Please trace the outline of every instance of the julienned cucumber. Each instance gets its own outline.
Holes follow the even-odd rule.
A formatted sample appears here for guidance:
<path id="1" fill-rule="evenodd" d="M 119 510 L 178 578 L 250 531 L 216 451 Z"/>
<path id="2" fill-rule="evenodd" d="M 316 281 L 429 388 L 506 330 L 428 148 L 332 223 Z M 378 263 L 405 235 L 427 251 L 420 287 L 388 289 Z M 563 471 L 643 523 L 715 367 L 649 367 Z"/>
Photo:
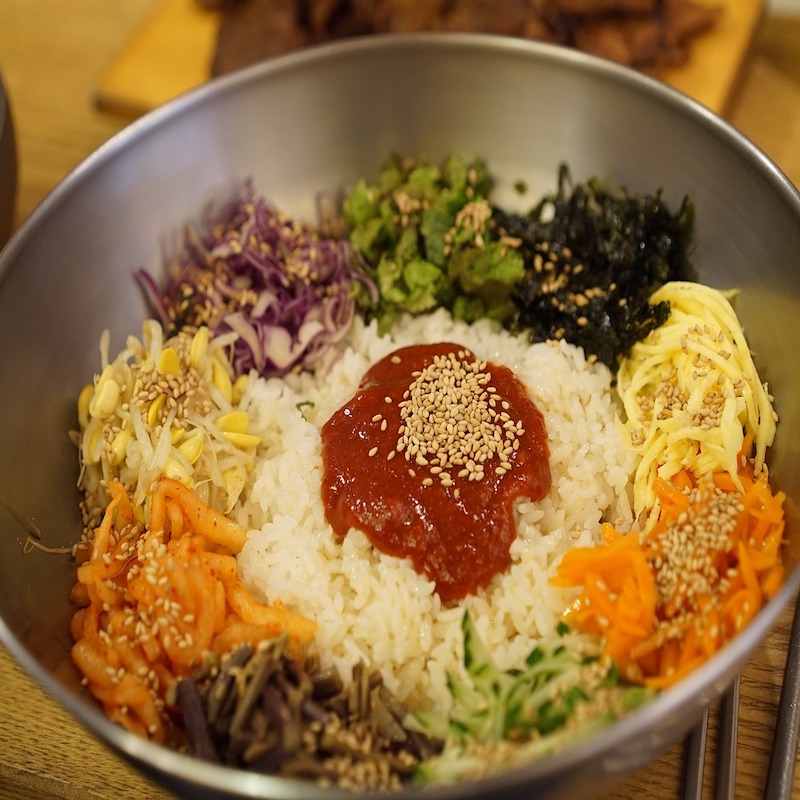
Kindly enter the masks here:
<path id="1" fill-rule="evenodd" d="M 622 713 L 636 708 L 654 694 L 644 687 L 622 684 L 613 663 L 602 662 L 599 654 L 567 645 L 569 628 L 560 624 L 555 637 L 533 649 L 520 669 L 502 670 L 498 668 L 481 638 L 469 613 L 465 612 L 462 622 L 466 679 L 448 673 L 448 686 L 454 700 L 454 708 L 448 718 L 425 712 L 412 712 L 413 724 L 427 734 L 445 741 L 445 748 L 440 756 L 420 766 L 417 777 L 420 782 L 451 782 L 478 768 L 485 769 L 485 758 L 470 757 L 507 740 L 521 745 L 514 760 L 531 758 L 559 748 L 612 722 Z M 575 724 L 578 706 L 582 706 L 579 724 Z"/>

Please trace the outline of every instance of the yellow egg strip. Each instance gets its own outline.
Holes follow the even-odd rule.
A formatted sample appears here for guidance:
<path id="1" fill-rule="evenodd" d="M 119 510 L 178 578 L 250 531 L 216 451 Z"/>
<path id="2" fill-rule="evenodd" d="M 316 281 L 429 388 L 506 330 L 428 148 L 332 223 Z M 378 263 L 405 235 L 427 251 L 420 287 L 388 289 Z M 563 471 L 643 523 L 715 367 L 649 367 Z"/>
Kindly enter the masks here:
<path id="1" fill-rule="evenodd" d="M 738 457 L 746 434 L 752 436 L 755 446 L 754 461 L 757 474 L 763 468 L 766 451 L 774 439 L 777 418 L 766 385 L 761 382 L 735 311 L 723 293 L 704 285 L 684 281 L 667 283 L 653 295 L 651 302 L 669 301 L 672 313 L 666 323 L 632 348 L 617 374 L 618 390 L 623 403 L 631 446 L 642 458 L 634 479 L 634 507 L 637 513 L 656 504 L 652 486 L 656 476 L 669 479 L 684 467 L 698 476 L 723 469 L 738 483 Z"/>

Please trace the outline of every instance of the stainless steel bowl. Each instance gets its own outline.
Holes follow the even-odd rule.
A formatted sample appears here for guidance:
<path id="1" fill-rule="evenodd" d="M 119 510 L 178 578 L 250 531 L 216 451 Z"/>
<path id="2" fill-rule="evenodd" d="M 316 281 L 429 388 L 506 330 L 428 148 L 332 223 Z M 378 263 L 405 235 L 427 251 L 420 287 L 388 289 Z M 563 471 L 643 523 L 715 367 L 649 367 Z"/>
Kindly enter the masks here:
<path id="1" fill-rule="evenodd" d="M 11 233 L 14 221 L 15 200 L 17 185 L 17 166 L 15 137 L 12 117 L 7 95 L 0 76 L 0 248 L 5 244 Z"/>
<path id="2" fill-rule="evenodd" d="M 645 192 L 660 187 L 674 204 L 689 193 L 697 207 L 696 259 L 705 283 L 742 289 L 738 309 L 765 378 L 776 395 L 782 421 L 771 463 L 773 481 L 787 493 L 789 580 L 782 592 L 727 649 L 655 702 L 602 734 L 547 760 L 483 782 L 432 792 L 431 797 L 588 797 L 646 763 L 686 733 L 707 706 L 718 698 L 769 630 L 800 584 L 800 572 L 794 568 L 800 543 L 799 405 L 793 401 L 800 389 L 800 197 L 790 183 L 761 152 L 712 113 L 653 80 L 582 54 L 534 43 L 480 35 L 431 35 L 359 40 L 296 53 L 218 80 L 143 118 L 99 150 L 64 181 L 19 230 L 0 257 L 0 370 L 6 377 L 0 403 L 0 525 L 0 637 L 35 678 L 94 733 L 151 776 L 176 791 L 201 796 L 293 798 L 334 795 L 306 785 L 203 765 L 134 737 L 109 723 L 82 690 L 69 660 L 68 591 L 74 575 L 68 557 L 22 553 L 25 519 L 35 522 L 49 546 L 70 544 L 80 531 L 75 485 L 76 455 L 67 437 L 78 391 L 95 370 L 100 332 L 110 328 L 114 353 L 147 312 L 132 275 L 139 266 L 160 264 L 163 246 L 191 219 L 198 219 L 206 201 L 229 195 L 250 175 L 260 190 L 291 213 L 313 219 L 316 190 L 345 186 L 361 175 L 373 175 L 390 150 L 439 158 L 454 152 L 484 156 L 500 178 L 500 201 L 518 178 L 528 183 L 531 198 L 554 187 L 558 163 L 567 161 L 578 180 L 597 175 Z"/>

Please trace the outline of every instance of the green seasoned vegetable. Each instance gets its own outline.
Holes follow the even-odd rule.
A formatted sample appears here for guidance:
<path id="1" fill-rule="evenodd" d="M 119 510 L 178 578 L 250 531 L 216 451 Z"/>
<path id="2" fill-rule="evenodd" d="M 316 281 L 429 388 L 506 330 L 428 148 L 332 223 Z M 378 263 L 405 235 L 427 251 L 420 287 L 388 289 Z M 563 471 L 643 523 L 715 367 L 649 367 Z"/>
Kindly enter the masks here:
<path id="1" fill-rule="evenodd" d="M 376 185 L 362 179 L 345 199 L 343 216 L 351 244 L 357 249 L 367 274 L 378 287 L 378 295 L 360 303 L 367 318 L 378 317 L 380 333 L 386 331 L 398 313 L 422 314 L 441 306 L 468 323 L 486 316 L 515 331 L 528 329 L 532 341 L 563 339 L 583 348 L 589 360 L 601 360 L 615 373 L 619 358 L 668 318 L 669 303 L 650 304 L 650 295 L 667 281 L 694 279 L 689 253 L 693 233 L 694 207 L 687 197 L 673 214 L 659 193 L 637 196 L 617 187 L 605 187 L 595 178 L 573 185 L 567 165 L 560 166 L 557 191 L 545 196 L 528 214 L 509 213 L 489 203 L 491 180 L 484 161 L 453 156 L 437 167 L 413 158 L 392 157 L 384 164 Z"/>
<path id="2" fill-rule="evenodd" d="M 437 168 L 419 159 L 390 158 L 381 169 L 378 184 L 372 185 L 361 179 L 345 199 L 343 212 L 351 243 L 360 252 L 369 274 L 378 286 L 380 298 L 365 309 L 367 316 L 377 317 L 381 331 L 387 330 L 398 313 L 421 314 L 441 306 L 448 309 L 458 318 L 471 322 L 484 316 L 509 324 L 517 313 L 510 293 L 525 275 L 522 256 L 491 230 L 488 196 L 490 180 L 484 163 L 478 159 L 469 161 L 454 155 Z"/>
<path id="3" fill-rule="evenodd" d="M 595 179 L 573 186 L 568 167 L 561 165 L 557 192 L 543 198 L 531 212 L 519 215 L 494 209 L 492 218 L 498 234 L 518 240 L 518 246 L 525 259 L 526 275 L 513 295 L 519 309 L 517 324 L 520 329 L 530 328 L 532 340 L 564 339 L 585 349 L 586 355 L 600 360 L 616 373 L 619 358 L 627 353 L 631 346 L 665 321 L 670 311 L 667 303 L 650 305 L 650 295 L 667 281 L 693 279 L 689 253 L 694 221 L 694 206 L 687 197 L 673 214 L 659 193 L 640 196 L 629 194 L 626 190 L 605 188 Z"/>
<path id="4" fill-rule="evenodd" d="M 569 743 L 597 731 L 647 701 L 655 693 L 643 687 L 623 684 L 613 664 L 601 658 L 598 652 L 581 650 L 568 640 L 569 628 L 559 624 L 554 639 L 535 648 L 521 668 L 503 671 L 496 666 L 467 612 L 463 617 L 464 665 L 469 680 L 461 680 L 452 674 L 448 675 L 448 686 L 456 704 L 448 719 L 423 711 L 413 712 L 406 724 L 414 724 L 426 735 L 446 743 L 441 754 L 418 766 L 415 779 L 420 783 L 446 783 L 470 777 L 508 765 L 508 758 L 520 763 L 559 749 Z M 502 745 L 511 741 L 520 746 L 512 750 Z"/>

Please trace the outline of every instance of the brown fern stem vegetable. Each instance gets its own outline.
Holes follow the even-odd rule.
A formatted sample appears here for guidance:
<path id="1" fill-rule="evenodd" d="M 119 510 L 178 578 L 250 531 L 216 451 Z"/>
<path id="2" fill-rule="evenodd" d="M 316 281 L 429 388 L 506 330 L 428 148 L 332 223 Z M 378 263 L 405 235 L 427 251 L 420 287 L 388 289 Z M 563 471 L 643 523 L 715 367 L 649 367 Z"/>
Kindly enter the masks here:
<path id="1" fill-rule="evenodd" d="M 314 779 L 319 783 L 343 788 L 381 790 L 399 787 L 410 778 L 420 761 L 440 751 L 441 743 L 405 726 L 406 711 L 382 682 L 379 672 L 368 672 L 360 662 L 353 667 L 351 684 L 345 686 L 335 671 L 323 670 L 310 658 L 302 665 L 285 652 L 285 636 L 254 649 L 246 644 L 224 659 L 212 658 L 189 679 L 181 680 L 176 689 L 176 696 L 188 737 L 189 752 L 204 760 L 266 773 Z"/>

